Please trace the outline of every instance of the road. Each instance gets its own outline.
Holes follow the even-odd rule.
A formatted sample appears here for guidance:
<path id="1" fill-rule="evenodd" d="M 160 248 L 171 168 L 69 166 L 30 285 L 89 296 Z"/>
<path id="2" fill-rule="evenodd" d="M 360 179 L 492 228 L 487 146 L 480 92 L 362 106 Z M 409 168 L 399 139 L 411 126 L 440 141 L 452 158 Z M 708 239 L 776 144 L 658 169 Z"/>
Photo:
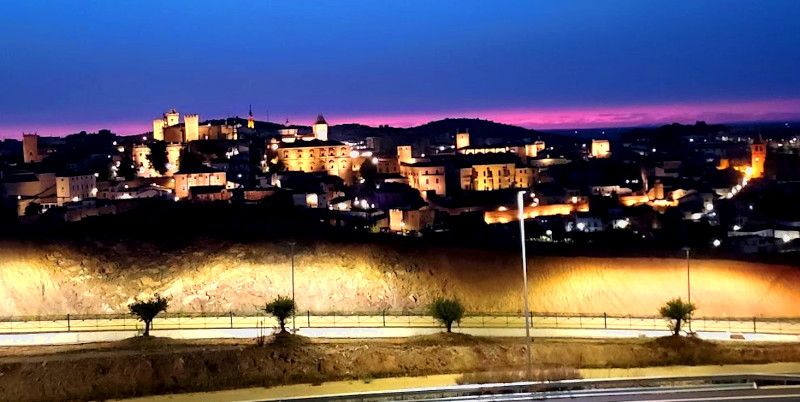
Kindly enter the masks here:
<path id="1" fill-rule="evenodd" d="M 418 377 L 377 378 L 366 382 L 358 380 L 326 382 L 319 385 L 300 384 L 267 388 L 260 387 L 221 391 L 151 396 L 123 400 L 127 402 L 186 402 L 198 400 L 213 402 L 253 401 L 260 400 L 283 400 L 294 397 L 308 397 L 319 398 L 326 395 L 335 395 L 357 393 L 370 393 L 403 389 L 449 387 L 455 386 L 459 375 L 437 375 Z M 580 369 L 581 377 L 591 379 L 643 377 L 641 378 L 664 377 L 696 376 L 722 374 L 773 373 L 800 373 L 800 363 L 775 363 L 758 365 L 727 365 L 650 367 L 631 369 Z"/>

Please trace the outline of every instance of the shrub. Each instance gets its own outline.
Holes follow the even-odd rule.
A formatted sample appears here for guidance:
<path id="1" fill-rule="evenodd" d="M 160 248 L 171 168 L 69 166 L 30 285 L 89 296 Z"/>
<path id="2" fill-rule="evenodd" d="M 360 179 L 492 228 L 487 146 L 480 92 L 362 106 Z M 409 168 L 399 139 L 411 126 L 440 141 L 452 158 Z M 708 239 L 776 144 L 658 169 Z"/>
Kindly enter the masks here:
<path id="1" fill-rule="evenodd" d="M 279 296 L 269 303 L 266 304 L 264 311 L 276 318 L 280 327 L 280 332 L 286 332 L 285 325 L 287 319 L 295 314 L 296 308 L 295 302 L 290 298 L 282 296 Z"/>
<path id="2" fill-rule="evenodd" d="M 149 336 L 149 332 L 153 320 L 157 314 L 167 309 L 169 300 L 168 298 L 160 296 L 159 294 L 155 294 L 150 300 L 137 300 L 133 303 L 129 305 L 130 312 L 135 315 L 144 322 L 145 328 L 143 336 Z"/>
<path id="3" fill-rule="evenodd" d="M 447 332 L 451 332 L 453 322 L 457 322 L 461 320 L 465 312 L 463 305 L 457 299 L 446 299 L 438 298 L 429 307 L 429 311 L 432 316 L 446 326 Z"/>
<path id="4" fill-rule="evenodd" d="M 669 327 L 675 337 L 680 335 L 682 324 L 688 322 L 696 309 L 695 305 L 684 301 L 680 298 L 669 300 L 664 306 L 660 308 L 659 313 L 661 316 L 669 321 Z"/>

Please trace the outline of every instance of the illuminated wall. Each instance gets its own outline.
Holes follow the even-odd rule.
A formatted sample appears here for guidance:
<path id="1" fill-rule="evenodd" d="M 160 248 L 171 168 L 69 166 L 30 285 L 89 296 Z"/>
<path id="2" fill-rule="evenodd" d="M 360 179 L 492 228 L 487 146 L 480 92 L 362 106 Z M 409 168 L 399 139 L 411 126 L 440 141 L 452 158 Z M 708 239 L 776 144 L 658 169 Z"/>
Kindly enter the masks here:
<path id="1" fill-rule="evenodd" d="M 535 206 L 526 206 L 523 211 L 525 219 L 532 218 L 539 216 L 568 215 L 574 212 L 588 212 L 589 208 L 588 202 L 583 201 L 576 203 L 543 205 Z M 488 211 L 484 212 L 484 221 L 488 224 L 513 222 L 519 220 L 519 211 L 514 208 L 509 209 Z"/>

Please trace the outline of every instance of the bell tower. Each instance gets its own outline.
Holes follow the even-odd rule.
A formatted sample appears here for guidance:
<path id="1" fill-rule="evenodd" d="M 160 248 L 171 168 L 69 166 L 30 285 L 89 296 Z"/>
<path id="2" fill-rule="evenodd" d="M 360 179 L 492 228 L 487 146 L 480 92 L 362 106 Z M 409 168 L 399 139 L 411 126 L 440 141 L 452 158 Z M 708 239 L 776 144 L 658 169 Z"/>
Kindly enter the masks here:
<path id="1" fill-rule="evenodd" d="M 764 175 L 764 170 L 765 160 L 767 155 L 766 148 L 766 144 L 759 133 L 758 137 L 755 139 L 751 145 L 751 165 L 752 171 L 751 178 L 762 178 Z"/>
<path id="2" fill-rule="evenodd" d="M 247 126 L 250 129 L 254 129 L 254 118 L 252 112 L 252 105 L 250 105 L 249 110 L 249 112 Z"/>

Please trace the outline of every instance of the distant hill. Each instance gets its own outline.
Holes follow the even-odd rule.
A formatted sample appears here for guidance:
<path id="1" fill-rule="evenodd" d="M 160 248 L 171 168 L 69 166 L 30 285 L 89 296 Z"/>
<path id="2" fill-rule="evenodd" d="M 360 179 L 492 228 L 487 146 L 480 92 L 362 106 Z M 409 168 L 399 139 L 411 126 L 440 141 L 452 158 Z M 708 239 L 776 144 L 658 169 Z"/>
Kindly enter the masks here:
<path id="1" fill-rule="evenodd" d="M 346 124 L 333 126 L 328 130 L 332 138 L 341 139 L 362 139 L 372 136 L 393 136 L 402 135 L 412 137 L 423 137 L 432 139 L 453 137 L 458 132 L 468 131 L 475 141 L 485 142 L 487 138 L 493 143 L 505 141 L 511 142 L 541 139 L 547 142 L 555 142 L 572 141 L 568 138 L 558 134 L 546 133 L 511 125 L 480 119 L 456 118 L 448 118 L 441 120 L 433 121 L 419 126 L 407 128 L 398 128 L 386 126 L 372 127 L 359 124 Z"/>

